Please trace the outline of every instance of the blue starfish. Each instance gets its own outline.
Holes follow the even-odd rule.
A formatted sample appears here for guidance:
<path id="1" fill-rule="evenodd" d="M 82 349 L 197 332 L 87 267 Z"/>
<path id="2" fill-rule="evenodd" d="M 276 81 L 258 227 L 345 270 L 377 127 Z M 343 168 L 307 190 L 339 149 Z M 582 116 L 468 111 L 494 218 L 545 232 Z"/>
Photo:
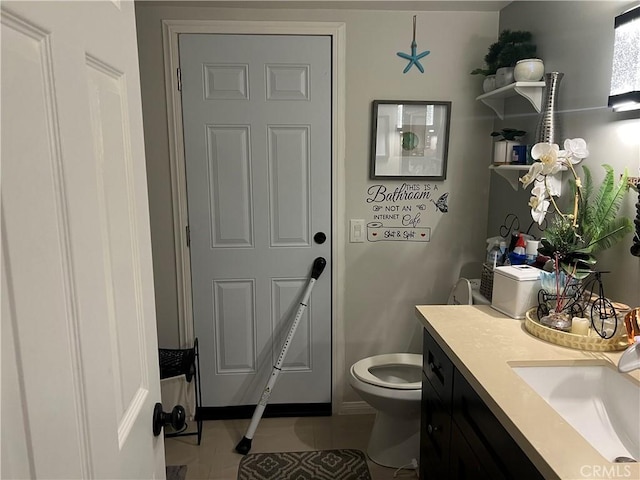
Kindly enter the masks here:
<path id="1" fill-rule="evenodd" d="M 424 69 L 419 61 L 422 58 L 428 55 L 431 51 L 425 51 L 419 54 L 416 53 L 417 45 L 415 40 L 416 36 L 416 14 L 413 17 L 413 36 L 411 46 L 411 54 L 401 52 L 397 52 L 397 55 L 405 59 L 410 61 L 403 71 L 403 75 L 407 73 L 414 64 L 417 67 L 421 73 L 424 73 Z"/>
<path id="2" fill-rule="evenodd" d="M 403 71 L 403 75 L 407 73 L 414 64 L 422 74 L 424 73 L 424 69 L 419 60 L 424 57 L 431 53 L 429 50 L 425 51 L 419 54 L 416 53 L 417 45 L 414 40 L 411 44 L 411 54 L 401 52 L 397 52 L 398 56 L 410 61 Z"/>

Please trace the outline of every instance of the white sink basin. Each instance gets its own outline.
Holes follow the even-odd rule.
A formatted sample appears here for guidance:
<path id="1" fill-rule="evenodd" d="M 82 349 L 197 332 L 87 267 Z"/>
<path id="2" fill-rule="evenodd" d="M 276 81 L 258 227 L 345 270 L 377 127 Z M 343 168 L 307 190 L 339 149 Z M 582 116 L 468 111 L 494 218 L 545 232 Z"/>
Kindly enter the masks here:
<path id="1" fill-rule="evenodd" d="M 579 366 L 512 366 L 513 370 L 529 384 L 538 394 L 594 447 L 603 457 L 612 462 L 618 457 L 629 457 L 640 461 L 640 384 L 629 375 L 619 373 L 613 366 L 603 365 L 583 365 Z"/>

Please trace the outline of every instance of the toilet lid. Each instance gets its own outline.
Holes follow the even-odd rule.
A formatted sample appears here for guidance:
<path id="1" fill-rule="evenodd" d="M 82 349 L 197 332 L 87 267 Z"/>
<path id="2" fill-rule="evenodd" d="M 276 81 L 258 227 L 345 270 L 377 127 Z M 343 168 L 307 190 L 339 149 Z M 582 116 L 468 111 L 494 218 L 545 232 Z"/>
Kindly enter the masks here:
<path id="1" fill-rule="evenodd" d="M 468 279 L 464 278 L 460 278 L 453 287 L 450 293 L 447 305 L 469 305 L 473 304 L 472 295 L 472 289 L 471 284 Z"/>
<path id="2" fill-rule="evenodd" d="M 394 380 L 387 380 L 383 379 L 371 372 L 372 369 L 375 373 L 376 367 L 383 369 L 386 365 L 390 368 L 397 366 L 406 366 L 418 368 L 418 378 L 420 378 L 420 373 L 422 365 L 422 355 L 418 354 L 401 353 L 387 354 L 368 357 L 357 362 L 352 367 L 352 372 L 356 378 L 366 383 L 377 386 L 394 389 L 410 390 L 421 389 L 421 379 L 412 383 L 401 378 L 394 378 Z"/>

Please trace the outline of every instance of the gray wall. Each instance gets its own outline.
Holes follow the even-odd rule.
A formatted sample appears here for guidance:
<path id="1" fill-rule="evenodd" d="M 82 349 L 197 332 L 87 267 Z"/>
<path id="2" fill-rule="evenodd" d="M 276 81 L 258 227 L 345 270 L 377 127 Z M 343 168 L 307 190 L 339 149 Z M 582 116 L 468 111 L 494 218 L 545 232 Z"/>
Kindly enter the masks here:
<path id="1" fill-rule="evenodd" d="M 583 137 L 587 142 L 591 155 L 581 163 L 587 166 L 594 175 L 594 183 L 598 186 L 604 175 L 603 163 L 610 164 L 618 175 L 626 168 L 631 176 L 640 176 L 640 122 L 638 113 L 615 113 L 606 107 L 610 83 L 613 49 L 613 22 L 615 17 L 632 5 L 625 2 L 530 2 L 513 2 L 501 11 L 499 29 L 528 30 L 533 33 L 540 57 L 545 61 L 545 71 L 558 71 L 566 74 L 560 83 L 559 98 L 560 117 L 566 138 Z M 606 296 L 634 307 L 640 305 L 640 259 L 629 254 L 632 234 L 622 242 L 598 255 L 598 268 L 612 272 L 603 277 Z M 507 213 L 517 213 L 525 230 L 531 220 L 527 205 L 530 189 L 514 192 L 502 178 L 492 175 L 489 208 L 488 236 L 497 235 L 498 229 Z M 528 110 L 515 103 L 508 112 L 509 116 L 503 122 L 496 122 L 495 127 L 514 126 L 530 132 L 529 141 L 533 140 L 538 115 L 523 114 Z M 635 215 L 636 192 L 630 191 L 620 212 L 632 219 Z"/>
<path id="2" fill-rule="evenodd" d="M 421 331 L 414 315 L 415 304 L 445 302 L 452 284 L 465 264 L 477 262 L 476 276 L 484 253 L 488 197 L 490 136 L 493 119 L 490 110 L 474 100 L 481 90 L 481 78 L 468 75 L 478 65 L 488 44 L 495 40 L 498 24 L 498 12 L 418 12 L 418 50 L 432 50 L 422 62 L 427 72 L 420 74 L 415 68 L 402 75 L 406 62 L 396 56 L 396 52 L 410 50 L 413 12 L 334 10 L 223 9 L 204 6 L 176 7 L 163 1 L 161 4 L 137 4 L 137 20 L 147 155 L 159 340 L 161 346 L 175 346 L 178 338 L 174 249 L 171 212 L 169 164 L 160 19 L 200 19 L 338 21 L 346 24 L 346 218 L 373 219 L 372 205 L 366 203 L 368 186 L 381 183 L 391 190 L 403 182 L 373 182 L 368 179 L 371 103 L 374 99 L 427 100 L 449 100 L 453 102 L 449 149 L 447 181 L 437 183 L 439 193 L 449 192 L 449 213 L 441 214 L 431 203 L 424 213 L 422 226 L 432 227 L 430 243 L 373 242 L 345 245 L 344 318 L 340 320 L 344 326 L 345 344 L 335 347 L 344 349 L 345 367 L 366 356 L 397 351 L 421 351 Z M 345 388 L 345 400 L 360 400 L 349 388 Z"/>

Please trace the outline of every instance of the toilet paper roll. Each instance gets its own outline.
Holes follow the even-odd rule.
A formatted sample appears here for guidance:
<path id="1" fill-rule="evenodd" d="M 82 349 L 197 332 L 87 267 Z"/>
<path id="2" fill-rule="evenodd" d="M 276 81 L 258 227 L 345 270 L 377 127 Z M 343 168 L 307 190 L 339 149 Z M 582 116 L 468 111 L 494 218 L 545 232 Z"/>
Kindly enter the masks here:
<path id="1" fill-rule="evenodd" d="M 533 240 L 528 240 L 526 243 L 526 254 L 529 255 L 537 255 L 540 242 L 541 241 Z"/>

